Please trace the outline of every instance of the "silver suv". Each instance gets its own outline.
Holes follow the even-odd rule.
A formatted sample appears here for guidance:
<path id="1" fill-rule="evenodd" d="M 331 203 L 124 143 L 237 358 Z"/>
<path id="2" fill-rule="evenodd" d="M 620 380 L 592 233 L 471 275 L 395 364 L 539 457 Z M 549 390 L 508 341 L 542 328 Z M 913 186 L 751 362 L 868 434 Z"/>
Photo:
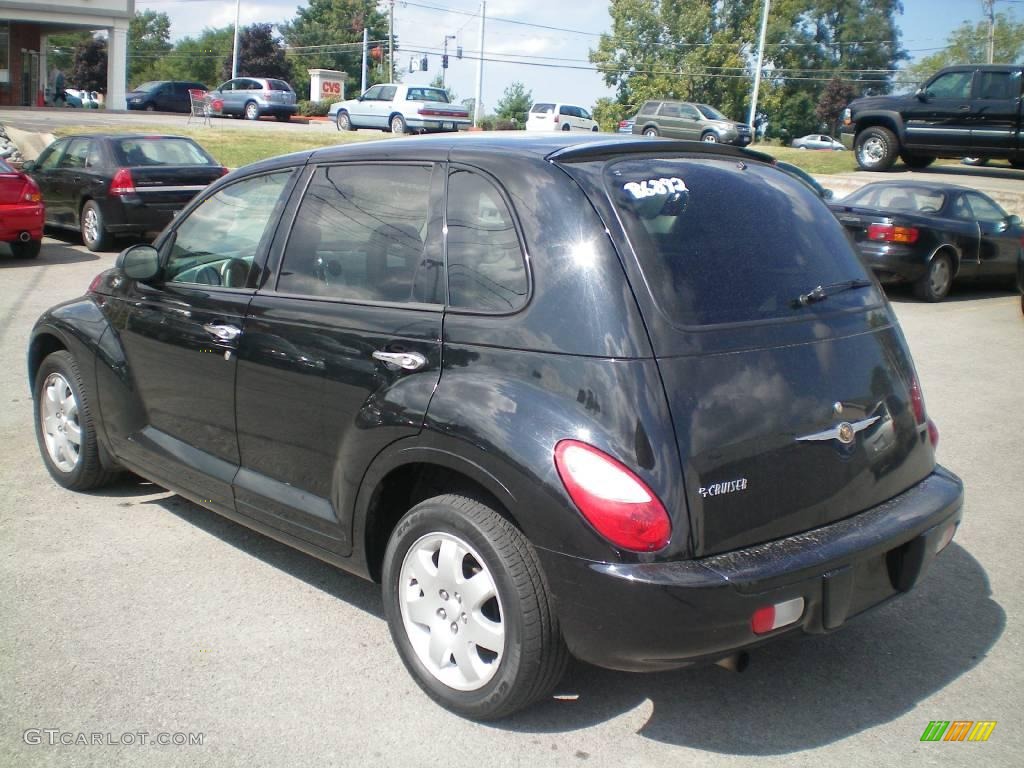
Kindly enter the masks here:
<path id="1" fill-rule="evenodd" d="M 705 104 L 653 100 L 645 103 L 636 117 L 632 130 L 634 134 L 653 136 L 746 146 L 751 143 L 752 137 L 749 126 L 729 119 L 715 108 Z"/>
<path id="2" fill-rule="evenodd" d="M 210 92 L 215 114 L 243 117 L 250 120 L 256 120 L 265 115 L 272 115 L 280 121 L 287 122 L 297 111 L 296 96 L 291 86 L 283 80 L 262 78 L 239 77 L 226 82 Z"/>

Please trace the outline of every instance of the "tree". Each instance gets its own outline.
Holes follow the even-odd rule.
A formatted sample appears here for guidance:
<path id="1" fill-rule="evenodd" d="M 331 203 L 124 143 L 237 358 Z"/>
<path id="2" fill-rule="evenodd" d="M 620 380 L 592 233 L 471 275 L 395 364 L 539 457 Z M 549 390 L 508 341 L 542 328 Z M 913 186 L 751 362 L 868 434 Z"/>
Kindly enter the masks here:
<path id="1" fill-rule="evenodd" d="M 180 80 L 200 82 L 212 88 L 222 82 L 221 69 L 224 57 L 231 54 L 233 42 L 233 27 L 214 28 L 206 28 L 198 38 L 185 37 L 177 42 L 172 51 L 157 61 L 152 70 L 152 79 Z"/>
<path id="2" fill-rule="evenodd" d="M 986 20 L 975 23 L 964 22 L 948 36 L 946 47 L 907 68 L 904 79 L 907 86 L 920 84 L 940 69 L 953 64 L 968 63 L 983 63 L 987 61 L 987 43 L 988 25 Z M 994 35 L 994 61 L 998 63 L 1018 62 L 1024 57 L 1024 23 L 1017 22 L 1012 15 L 998 12 L 995 16 Z"/>
<path id="3" fill-rule="evenodd" d="M 239 60 L 238 75 L 243 76 L 281 79 L 290 82 L 293 74 L 290 63 L 286 58 L 284 49 L 275 38 L 270 23 L 256 23 L 241 29 L 239 36 Z M 233 56 L 229 54 L 223 62 L 222 77 L 227 80 L 231 76 Z"/>
<path id="4" fill-rule="evenodd" d="M 532 92 L 525 89 L 523 82 L 515 81 L 506 88 L 496 106 L 495 113 L 498 118 L 513 121 L 520 127 L 525 125 L 527 114 L 532 106 Z"/>
<path id="5" fill-rule="evenodd" d="M 298 94 L 308 92 L 309 77 L 307 71 L 311 68 L 333 69 L 347 73 L 346 94 L 357 92 L 360 85 L 363 29 L 367 29 L 371 47 L 386 47 L 387 33 L 387 18 L 379 10 L 377 0 L 310 0 L 307 7 L 299 7 L 292 21 L 281 26 L 281 32 L 289 48 L 294 67 L 293 83 Z M 387 63 L 384 56 L 369 58 L 368 85 L 386 81 L 387 77 Z"/>
<path id="6" fill-rule="evenodd" d="M 143 12 L 137 11 L 129 23 L 128 40 L 128 81 L 133 85 L 137 85 L 147 80 L 153 79 L 153 71 L 158 62 L 174 48 L 170 42 L 170 20 L 167 14 L 147 10 Z"/>
<path id="7" fill-rule="evenodd" d="M 102 38 L 92 38 L 77 46 L 69 85 L 79 89 L 107 93 L 107 40 Z"/>
<path id="8" fill-rule="evenodd" d="M 94 37 L 91 31 L 80 31 L 48 36 L 48 66 L 54 66 L 66 73 L 70 73 L 74 66 L 75 57 L 79 46 L 87 43 Z"/>
<path id="9" fill-rule="evenodd" d="M 592 113 L 593 118 L 598 122 L 600 130 L 607 132 L 614 132 L 618 130 L 618 123 L 625 118 L 634 114 L 630 112 L 627 116 L 627 108 L 613 99 L 607 97 L 603 97 L 598 99 L 593 108 Z"/>
<path id="10" fill-rule="evenodd" d="M 847 105 L 856 96 L 853 86 L 837 77 L 833 77 L 829 82 L 819 98 L 815 109 L 815 113 L 819 121 L 828 124 L 830 132 L 834 135 L 838 130 L 838 123 L 840 115 Z"/>

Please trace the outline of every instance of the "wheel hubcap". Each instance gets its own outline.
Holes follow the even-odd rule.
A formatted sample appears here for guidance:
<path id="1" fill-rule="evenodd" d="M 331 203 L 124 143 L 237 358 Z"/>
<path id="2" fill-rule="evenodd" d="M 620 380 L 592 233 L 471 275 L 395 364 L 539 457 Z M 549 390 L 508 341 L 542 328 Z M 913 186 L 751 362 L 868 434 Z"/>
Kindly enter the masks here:
<path id="1" fill-rule="evenodd" d="M 250 119 L 255 119 L 257 115 L 257 110 L 255 106 L 250 104 L 246 110 L 247 117 Z"/>
<path id="2" fill-rule="evenodd" d="M 705 136 L 703 140 L 704 142 L 709 143 L 717 143 L 717 137 L 709 134 L 709 135 Z"/>
<path id="3" fill-rule="evenodd" d="M 403 133 L 403 128 L 402 121 L 397 118 L 392 121 L 392 133 Z"/>
<path id="4" fill-rule="evenodd" d="M 650 136 L 655 136 L 657 135 L 656 131 L 652 130 L 647 130 L 646 132 L 645 130 L 645 135 Z"/>
<path id="5" fill-rule="evenodd" d="M 83 230 L 85 237 L 89 242 L 93 242 L 97 240 L 99 230 L 98 217 L 94 209 L 90 208 L 84 212 L 83 221 Z"/>
<path id="6" fill-rule="evenodd" d="M 78 405 L 68 381 L 59 373 L 51 373 L 46 379 L 43 385 L 40 407 L 40 419 L 45 445 L 50 459 L 61 472 L 72 472 L 79 462 L 81 447 L 81 431 Z"/>
<path id="7" fill-rule="evenodd" d="M 950 279 L 950 268 L 948 262 L 944 259 L 940 259 L 934 263 L 931 272 L 930 283 L 932 291 L 935 295 L 942 295 L 948 287 Z"/>
<path id="8" fill-rule="evenodd" d="M 862 157 L 873 162 L 879 162 L 884 156 L 886 147 L 883 140 L 873 137 L 866 140 L 862 146 Z"/>
<path id="9" fill-rule="evenodd" d="M 398 595 L 404 629 L 417 658 L 437 680 L 456 690 L 469 691 L 476 690 L 487 684 L 497 671 L 504 653 L 505 639 L 504 614 L 492 574 L 475 550 L 466 542 L 450 534 L 437 532 L 425 535 L 415 542 L 404 558 L 399 576 Z"/>

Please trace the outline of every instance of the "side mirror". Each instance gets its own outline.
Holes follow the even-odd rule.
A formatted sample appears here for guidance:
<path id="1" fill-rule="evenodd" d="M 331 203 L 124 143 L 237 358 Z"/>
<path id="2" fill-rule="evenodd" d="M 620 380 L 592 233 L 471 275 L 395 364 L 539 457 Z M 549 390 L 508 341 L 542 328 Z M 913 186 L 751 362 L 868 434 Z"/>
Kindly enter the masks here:
<path id="1" fill-rule="evenodd" d="M 24 161 L 20 169 L 24 172 L 31 172 L 37 168 L 37 164 L 35 160 Z"/>
<path id="2" fill-rule="evenodd" d="M 136 244 L 121 252 L 117 258 L 115 264 L 128 278 L 144 282 L 153 279 L 159 274 L 160 268 L 158 250 L 147 244 Z"/>
<path id="3" fill-rule="evenodd" d="M 927 102 L 928 98 L 928 94 L 927 90 L 923 87 L 916 89 L 915 96 L 919 101 L 923 102 Z"/>
<path id="4" fill-rule="evenodd" d="M 1008 226 L 1019 226 L 1021 223 L 1021 217 L 1015 214 L 1012 214 L 1007 217 L 1006 221 Z"/>
<path id="5" fill-rule="evenodd" d="M 823 191 L 822 196 L 824 200 L 832 200 L 834 197 L 834 191 L 826 187 Z"/>

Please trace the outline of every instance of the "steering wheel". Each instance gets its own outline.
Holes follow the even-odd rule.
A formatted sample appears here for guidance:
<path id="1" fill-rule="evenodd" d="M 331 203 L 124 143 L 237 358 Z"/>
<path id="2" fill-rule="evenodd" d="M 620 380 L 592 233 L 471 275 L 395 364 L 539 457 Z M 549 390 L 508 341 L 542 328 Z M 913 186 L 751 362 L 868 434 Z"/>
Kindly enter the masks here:
<path id="1" fill-rule="evenodd" d="M 219 272 L 220 285 L 236 288 L 245 287 L 250 269 L 249 263 L 243 259 L 235 258 L 231 258 L 221 264 Z"/>
<path id="2" fill-rule="evenodd" d="M 210 265 L 206 265 L 198 269 L 195 274 L 194 282 L 198 284 L 218 286 L 223 285 L 221 274 L 218 269 Z"/>

